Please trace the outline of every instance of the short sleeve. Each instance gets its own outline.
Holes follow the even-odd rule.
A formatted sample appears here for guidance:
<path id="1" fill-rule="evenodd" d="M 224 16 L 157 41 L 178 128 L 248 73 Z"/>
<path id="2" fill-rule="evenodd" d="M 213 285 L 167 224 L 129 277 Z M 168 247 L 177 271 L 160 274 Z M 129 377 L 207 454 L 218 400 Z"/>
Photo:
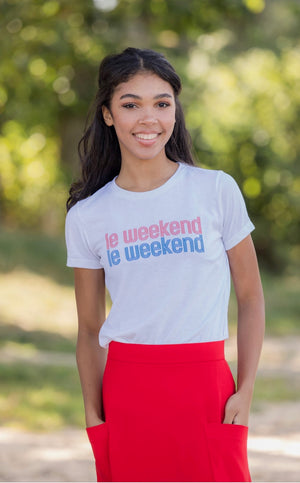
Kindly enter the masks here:
<path id="1" fill-rule="evenodd" d="M 221 223 L 222 237 L 225 249 L 228 250 L 232 248 L 236 245 L 252 232 L 255 228 L 248 215 L 246 205 L 242 194 L 235 180 L 229 175 L 220 170 L 218 180 L 218 195 L 219 207 L 221 215 Z"/>
<path id="2" fill-rule="evenodd" d="M 87 235 L 85 232 L 83 224 L 80 218 L 78 207 L 78 203 L 70 209 L 66 216 L 65 229 L 65 235 L 67 251 L 67 266 L 72 267 L 81 268 L 98 269 L 103 267 L 100 261 L 100 257 L 95 254 L 90 248 Z"/>

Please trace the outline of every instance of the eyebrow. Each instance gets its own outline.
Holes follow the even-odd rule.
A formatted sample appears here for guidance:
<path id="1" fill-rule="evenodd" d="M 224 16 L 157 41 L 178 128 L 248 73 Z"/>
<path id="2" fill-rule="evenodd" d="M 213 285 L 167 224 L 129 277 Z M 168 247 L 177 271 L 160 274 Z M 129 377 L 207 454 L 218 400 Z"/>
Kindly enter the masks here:
<path id="1" fill-rule="evenodd" d="M 120 100 L 127 98 L 131 98 L 139 100 L 143 99 L 139 96 L 134 94 L 127 93 L 129 94 L 125 94 L 120 97 Z M 164 93 L 154 96 L 155 101 L 156 99 L 167 98 L 172 98 L 173 96 L 167 93 Z"/>

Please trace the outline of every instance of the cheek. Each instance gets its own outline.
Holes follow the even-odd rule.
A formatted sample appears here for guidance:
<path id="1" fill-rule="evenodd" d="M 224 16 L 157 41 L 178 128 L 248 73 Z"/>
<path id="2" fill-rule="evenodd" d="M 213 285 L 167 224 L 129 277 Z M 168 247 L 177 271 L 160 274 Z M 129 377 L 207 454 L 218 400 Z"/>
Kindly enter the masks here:
<path id="1" fill-rule="evenodd" d="M 173 131 L 175 125 L 176 119 L 175 120 L 175 115 L 167 120 L 166 121 L 166 126 L 167 126 L 169 130 Z"/>
<path id="2" fill-rule="evenodd" d="M 169 126 L 170 124 L 170 126 L 175 124 L 176 119 L 175 110 L 172 112 L 166 113 L 165 117 L 165 121 Z"/>
<path id="3" fill-rule="evenodd" d="M 115 118 L 115 128 L 124 132 L 132 129 L 135 125 L 139 118 L 137 113 L 133 112 L 129 111 L 131 112 L 126 112 L 122 113 L 122 115 L 117 118 Z"/>
<path id="4" fill-rule="evenodd" d="M 132 122 L 129 117 L 125 115 L 122 116 L 114 119 L 114 125 L 116 132 L 118 136 L 123 136 L 127 134 L 130 129 Z"/>

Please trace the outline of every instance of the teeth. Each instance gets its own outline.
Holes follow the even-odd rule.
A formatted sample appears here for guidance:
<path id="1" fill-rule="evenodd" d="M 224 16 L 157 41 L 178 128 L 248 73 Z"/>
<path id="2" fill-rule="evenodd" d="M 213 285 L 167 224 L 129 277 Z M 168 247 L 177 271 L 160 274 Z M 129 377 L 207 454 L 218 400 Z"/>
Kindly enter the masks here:
<path id="1" fill-rule="evenodd" d="M 155 133 L 153 134 L 136 134 L 136 137 L 141 138 L 139 139 L 150 140 L 154 139 L 159 135 Z"/>

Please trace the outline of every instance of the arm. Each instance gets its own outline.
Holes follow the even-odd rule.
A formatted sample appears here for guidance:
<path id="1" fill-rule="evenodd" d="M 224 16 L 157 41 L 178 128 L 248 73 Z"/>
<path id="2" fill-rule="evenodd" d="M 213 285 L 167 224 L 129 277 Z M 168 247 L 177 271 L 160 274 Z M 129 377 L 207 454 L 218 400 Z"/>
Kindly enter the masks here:
<path id="1" fill-rule="evenodd" d="M 107 356 L 107 349 L 102 348 L 99 344 L 98 339 L 98 333 L 105 319 L 105 278 L 103 269 L 88 269 L 74 268 L 75 287 L 75 291 L 78 319 L 78 335 L 76 353 L 77 364 L 80 378 L 84 402 L 86 422 L 87 427 L 97 425 L 102 423 L 104 419 L 102 397 L 102 382 Z"/>
<path id="2" fill-rule="evenodd" d="M 237 299 L 238 309 L 238 331 L 237 335 L 238 351 L 237 386 L 237 392 L 228 399 L 225 410 L 225 416 L 224 423 L 229 424 L 233 423 L 237 424 L 248 425 L 248 421 L 256 374 L 263 341 L 265 324 L 264 299 L 257 261 L 255 250 L 250 234 L 245 239 L 227 252 L 228 256 L 233 283 Z"/>

